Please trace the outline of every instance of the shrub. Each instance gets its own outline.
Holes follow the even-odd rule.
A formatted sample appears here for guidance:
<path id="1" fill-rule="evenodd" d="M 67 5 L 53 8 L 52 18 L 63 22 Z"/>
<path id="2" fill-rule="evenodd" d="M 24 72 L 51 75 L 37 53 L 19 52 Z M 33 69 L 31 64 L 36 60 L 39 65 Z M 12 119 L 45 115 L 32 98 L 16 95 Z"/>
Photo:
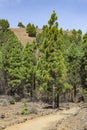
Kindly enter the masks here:
<path id="1" fill-rule="evenodd" d="M 27 115 L 30 114 L 29 110 L 24 108 L 21 110 L 21 114 L 23 115 Z"/>
<path id="2" fill-rule="evenodd" d="M 36 26 L 35 28 L 34 24 L 30 24 L 30 22 L 27 26 L 26 30 L 29 36 L 34 37 L 36 37 Z"/>
<path id="3" fill-rule="evenodd" d="M 9 100 L 10 105 L 11 104 L 15 104 L 15 100 L 13 98 Z"/>
<path id="4" fill-rule="evenodd" d="M 27 109 L 27 105 L 26 101 L 24 101 L 24 105 L 21 111 L 22 116 L 23 115 L 27 115 L 30 114 L 28 107 Z"/>

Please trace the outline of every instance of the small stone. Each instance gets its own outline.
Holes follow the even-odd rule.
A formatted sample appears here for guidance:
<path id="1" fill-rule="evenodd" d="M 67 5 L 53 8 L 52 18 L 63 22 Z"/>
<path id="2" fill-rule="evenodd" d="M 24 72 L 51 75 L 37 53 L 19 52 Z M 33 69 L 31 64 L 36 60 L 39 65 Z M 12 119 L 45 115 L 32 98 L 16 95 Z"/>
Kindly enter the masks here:
<path id="1" fill-rule="evenodd" d="M 16 124 L 19 124 L 21 122 L 18 120 L 17 119 Z"/>
<path id="2" fill-rule="evenodd" d="M 3 114 L 5 113 L 1 114 L 1 118 L 4 119 L 5 118 L 5 114 Z"/>
<path id="3" fill-rule="evenodd" d="M 1 126 L 1 129 L 0 130 L 2 130 L 6 128 L 6 126 Z"/>
<path id="4" fill-rule="evenodd" d="M 18 113 L 17 111 L 15 115 L 20 115 L 19 111 Z"/>
<path id="5" fill-rule="evenodd" d="M 78 114 L 79 113 L 74 113 L 73 116 L 77 116 Z"/>
<path id="6" fill-rule="evenodd" d="M 27 117 L 26 119 L 25 117 L 24 122 L 27 121 Z"/>
<path id="7" fill-rule="evenodd" d="M 87 127 L 84 127 L 84 130 L 87 130 Z"/>

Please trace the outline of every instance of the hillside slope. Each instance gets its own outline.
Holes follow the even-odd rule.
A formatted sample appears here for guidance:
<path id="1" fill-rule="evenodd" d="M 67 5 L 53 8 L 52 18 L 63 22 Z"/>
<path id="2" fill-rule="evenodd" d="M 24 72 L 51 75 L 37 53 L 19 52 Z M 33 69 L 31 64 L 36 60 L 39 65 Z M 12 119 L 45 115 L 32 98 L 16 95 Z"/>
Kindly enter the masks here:
<path id="1" fill-rule="evenodd" d="M 31 42 L 29 43 L 34 42 L 32 41 L 36 38 L 32 37 L 29 37 L 27 33 L 26 34 L 26 29 L 24 28 L 11 28 L 11 29 L 20 41 L 21 42 L 23 46 L 25 46 L 27 42 Z"/>

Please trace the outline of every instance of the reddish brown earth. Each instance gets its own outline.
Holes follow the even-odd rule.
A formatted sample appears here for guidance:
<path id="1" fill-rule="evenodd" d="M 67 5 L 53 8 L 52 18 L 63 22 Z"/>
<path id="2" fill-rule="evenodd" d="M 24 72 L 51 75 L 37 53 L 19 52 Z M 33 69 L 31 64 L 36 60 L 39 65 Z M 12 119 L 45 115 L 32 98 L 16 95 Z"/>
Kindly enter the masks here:
<path id="1" fill-rule="evenodd" d="M 26 29 L 24 28 L 11 28 L 11 29 L 21 42 L 23 46 L 27 45 L 25 44 L 29 42 L 32 43 L 33 41 L 34 39 L 35 41 L 35 37 L 29 37 L 27 32 L 26 34 Z"/>
<path id="2" fill-rule="evenodd" d="M 11 29 L 20 41 L 23 46 L 25 47 L 28 42 L 31 43 L 36 39 L 36 37 L 32 37 L 28 36 L 28 33 L 26 32 L 26 28 L 11 28 Z M 42 30 L 41 29 L 37 29 L 37 34 L 42 32 Z"/>

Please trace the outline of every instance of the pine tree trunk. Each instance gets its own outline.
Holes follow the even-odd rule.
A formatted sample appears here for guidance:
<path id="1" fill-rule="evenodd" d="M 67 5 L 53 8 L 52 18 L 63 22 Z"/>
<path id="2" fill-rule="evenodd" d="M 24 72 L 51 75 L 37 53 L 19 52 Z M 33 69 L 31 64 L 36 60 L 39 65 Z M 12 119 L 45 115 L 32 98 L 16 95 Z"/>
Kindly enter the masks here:
<path id="1" fill-rule="evenodd" d="M 74 86 L 74 96 L 76 99 L 76 86 Z"/>
<path id="2" fill-rule="evenodd" d="M 59 94 L 57 92 L 57 108 L 59 108 Z"/>
<path id="3" fill-rule="evenodd" d="M 74 85 L 74 100 L 76 103 L 76 94 L 77 96 L 76 89 L 76 85 Z"/>
<path id="4" fill-rule="evenodd" d="M 52 107 L 54 110 L 55 106 L 55 89 L 53 85 L 53 90 L 52 99 L 53 97 L 52 102 Z"/>
<path id="5" fill-rule="evenodd" d="M 31 101 L 32 101 L 33 95 L 32 88 L 30 92 Z"/>
<path id="6" fill-rule="evenodd" d="M 36 75 L 34 73 L 34 85 L 33 83 L 34 87 L 33 85 L 34 91 L 36 88 Z"/>

